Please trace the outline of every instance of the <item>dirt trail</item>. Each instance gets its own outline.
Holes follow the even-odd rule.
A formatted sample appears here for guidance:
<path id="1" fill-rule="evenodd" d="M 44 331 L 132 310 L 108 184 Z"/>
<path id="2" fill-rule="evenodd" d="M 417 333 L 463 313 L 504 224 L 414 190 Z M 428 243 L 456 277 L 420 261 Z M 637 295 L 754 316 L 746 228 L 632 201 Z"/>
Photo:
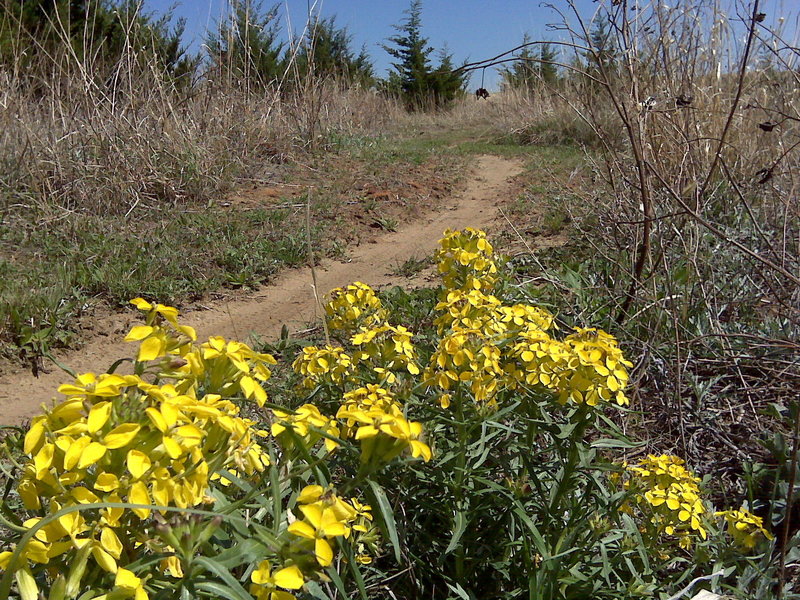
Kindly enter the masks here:
<path id="1" fill-rule="evenodd" d="M 402 278 L 389 274 L 410 257 L 421 258 L 430 255 L 442 233 L 446 228 L 484 227 L 492 223 L 496 215 L 495 200 L 508 194 L 511 186 L 509 179 L 522 171 L 521 162 L 493 156 L 480 156 L 475 168 L 469 175 L 465 189 L 449 200 L 444 210 L 425 215 L 394 233 L 389 233 L 368 244 L 352 249 L 346 262 L 324 261 L 316 270 L 318 289 L 322 295 L 333 288 L 359 280 L 376 287 L 402 282 Z M 215 335 L 244 340 L 252 331 L 271 339 L 278 336 L 283 323 L 293 329 L 313 321 L 318 314 L 312 288 L 310 268 L 289 270 L 278 276 L 273 284 L 264 287 L 245 298 L 209 304 L 209 309 L 182 314 L 182 322 L 196 328 L 200 340 Z M 28 372 L 11 373 L 0 378 L 0 424 L 17 424 L 25 418 L 40 413 L 42 403 L 48 403 L 57 396 L 56 390 L 59 385 L 69 380 L 69 376 L 55 366 L 46 365 L 50 371 L 35 378 Z M 62 354 L 58 359 L 79 373 L 103 371 L 117 359 L 131 354 L 134 345 L 119 341 L 135 321 L 135 317 L 120 314 L 79 350 Z"/>

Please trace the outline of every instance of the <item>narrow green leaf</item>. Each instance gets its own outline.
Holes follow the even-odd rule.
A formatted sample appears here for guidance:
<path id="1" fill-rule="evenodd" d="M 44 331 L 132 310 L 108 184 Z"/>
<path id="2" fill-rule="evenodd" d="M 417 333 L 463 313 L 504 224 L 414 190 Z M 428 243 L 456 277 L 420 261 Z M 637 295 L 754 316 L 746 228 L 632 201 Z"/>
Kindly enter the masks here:
<path id="1" fill-rule="evenodd" d="M 233 546 L 224 550 L 215 556 L 214 560 L 222 567 L 229 569 L 245 564 L 251 564 L 262 558 L 266 555 L 267 546 L 258 540 L 251 538 L 237 540 Z"/>
<path id="2" fill-rule="evenodd" d="M 323 588 L 315 581 L 308 581 L 305 585 L 305 590 L 314 598 L 321 600 L 331 600 L 330 598 Z"/>
<path id="3" fill-rule="evenodd" d="M 523 507 L 517 505 L 513 510 L 513 512 L 529 530 L 533 539 L 534 544 L 539 555 L 545 558 L 549 556 L 549 552 L 546 542 L 531 518 L 526 513 Z"/>
<path id="4" fill-rule="evenodd" d="M 331 579 L 342 598 L 349 598 L 348 593 L 343 581 L 340 576 L 338 572 L 335 568 L 331 566 L 326 569 L 326 573 Z"/>
<path id="5" fill-rule="evenodd" d="M 223 566 L 216 561 L 209 558 L 200 556 L 193 559 L 193 563 L 197 564 L 201 566 L 224 582 L 224 586 L 215 582 L 203 582 L 206 584 L 218 585 L 223 588 L 227 588 L 229 592 L 220 595 L 228 599 L 243 600 L 252 600 L 252 597 L 236 578 Z M 198 588 L 204 584 L 197 583 Z"/>
<path id="6" fill-rule="evenodd" d="M 626 439 L 603 438 L 595 440 L 591 444 L 591 448 L 634 448 L 641 445 Z"/>
<path id="7" fill-rule="evenodd" d="M 454 585 L 447 583 L 448 588 L 452 591 L 456 593 L 458 596 L 464 600 L 472 600 L 468 593 L 457 583 Z"/>
<path id="8" fill-rule="evenodd" d="M 457 548 L 460 540 L 466 528 L 467 522 L 466 516 L 464 510 L 460 510 L 456 512 L 454 521 L 453 534 L 451 539 L 444 553 L 446 555 L 448 554 Z"/>
<path id="9" fill-rule="evenodd" d="M 383 532 L 389 539 L 392 544 L 397 562 L 401 565 L 402 561 L 400 550 L 400 545 L 394 518 L 393 511 L 384 491 L 378 483 L 370 480 L 369 483 L 374 499 L 379 511 L 379 525 L 382 525 Z"/>
<path id="10" fill-rule="evenodd" d="M 346 543 L 341 543 L 340 546 L 347 557 L 348 564 L 358 587 L 362 600 L 368 600 L 368 596 L 364 580 L 357 562 L 351 545 Z"/>
<path id="11" fill-rule="evenodd" d="M 249 594 L 243 595 L 231 587 L 215 581 L 202 581 L 195 583 L 195 587 L 201 590 L 209 592 L 219 598 L 243 600 L 253 600 Z"/>

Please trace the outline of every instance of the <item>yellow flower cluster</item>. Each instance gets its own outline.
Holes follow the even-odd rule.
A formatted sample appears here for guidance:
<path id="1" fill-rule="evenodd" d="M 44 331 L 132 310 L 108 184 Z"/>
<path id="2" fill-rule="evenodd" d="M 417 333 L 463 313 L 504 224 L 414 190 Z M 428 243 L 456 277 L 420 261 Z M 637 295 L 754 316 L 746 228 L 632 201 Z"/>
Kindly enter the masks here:
<path id="1" fill-rule="evenodd" d="M 340 422 L 322 414 L 314 404 L 304 404 L 292 412 L 272 409 L 275 420 L 271 432 L 287 452 L 293 448 L 294 438 L 289 431 L 300 438 L 306 448 L 311 448 L 323 437 L 326 450 L 331 453 L 340 446 L 335 438 L 346 439 L 351 438 L 361 442 L 361 464 L 372 463 L 376 465 L 388 462 L 408 448 L 414 458 L 421 457 L 428 461 L 431 457 L 431 449 L 421 440 L 423 428 L 421 423 L 409 421 L 404 416 L 401 404 L 393 398 L 390 392 L 376 384 L 368 385 L 345 393 L 336 417 Z"/>
<path id="2" fill-rule="evenodd" d="M 570 400 L 578 404 L 585 403 L 592 407 L 601 401 L 606 402 L 613 400 L 620 405 L 626 405 L 630 402 L 623 391 L 629 380 L 627 369 L 633 366 L 631 362 L 625 360 L 615 338 L 606 332 L 592 328 L 576 328 L 574 333 L 568 336 L 565 340 L 569 355 L 566 373 L 561 374 L 566 380 L 560 387 L 559 401 L 563 404 Z"/>
<path id="3" fill-rule="evenodd" d="M 301 439 L 307 448 L 313 447 L 320 439 L 324 438 L 326 450 L 330 453 L 340 446 L 333 438 L 339 437 L 340 430 L 335 420 L 322 414 L 317 406 L 310 404 L 304 404 L 292 412 L 273 409 L 272 412 L 276 421 L 271 428 L 271 433 L 281 444 L 286 450 L 294 447 L 294 439 L 288 432 L 292 432 Z M 323 433 L 329 436 L 323 437 Z"/>
<path id="4" fill-rule="evenodd" d="M 149 361 L 168 354 L 184 354 L 190 343 L 196 340 L 196 333 L 192 327 L 179 325 L 177 321 L 178 313 L 177 309 L 160 304 L 153 305 L 141 298 L 135 298 L 131 302 L 140 310 L 146 313 L 146 324 L 133 327 L 126 337 L 124 341 L 141 341 L 137 358 L 138 361 Z M 167 323 L 173 331 L 172 333 L 161 324 Z"/>
<path id="5" fill-rule="evenodd" d="M 423 427 L 421 423 L 408 421 L 403 414 L 402 405 L 394 399 L 389 391 L 375 384 L 371 384 L 344 394 L 344 402 L 336 414 L 345 424 L 343 431 L 345 435 L 361 441 L 361 460 L 364 465 L 374 459 L 378 462 L 388 462 L 409 447 L 413 458 L 422 457 L 426 462 L 431 459 L 432 454 L 428 445 L 421 441 Z"/>
<path id="6" fill-rule="evenodd" d="M 325 307 L 329 326 L 331 330 L 341 330 L 351 333 L 362 328 L 369 328 L 384 323 L 387 318 L 387 314 L 371 287 L 361 282 L 355 282 L 342 288 L 336 288 L 329 293 L 330 300 Z"/>
<path id="7" fill-rule="evenodd" d="M 440 336 L 449 329 L 483 330 L 487 329 L 493 333 L 500 333 L 505 330 L 498 311 L 501 307 L 501 301 L 494 296 L 475 289 L 466 290 L 456 289 L 451 290 L 447 289 L 443 300 L 438 303 L 434 308 L 441 313 L 434 321 Z"/>
<path id="8" fill-rule="evenodd" d="M 512 331 L 519 332 L 531 330 L 550 331 L 554 326 L 554 316 L 548 311 L 542 308 L 529 305 L 520 304 L 516 304 L 511 306 L 502 306 L 498 307 L 495 318 L 500 322 L 504 324 L 507 332 Z"/>
<path id="9" fill-rule="evenodd" d="M 426 461 L 431 459 L 431 449 L 422 441 L 423 429 L 421 424 L 405 418 L 402 405 L 392 394 L 391 388 L 420 373 L 410 331 L 402 326 L 391 325 L 384 320 L 388 314 L 371 288 L 359 282 L 331 291 L 332 300 L 326 307 L 331 329 L 354 333 L 349 338 L 350 354 L 340 347 L 306 348 L 293 364 L 294 370 L 303 377 L 303 387 L 312 387 L 327 382 L 342 388 L 344 393 L 336 417 L 338 424 L 311 405 L 305 405 L 292 414 L 273 410 L 277 420 L 272 432 L 284 444 L 281 428 L 291 424 L 297 434 L 305 438 L 308 447 L 314 444 L 313 432 L 321 430 L 332 436 L 360 441 L 362 466 L 384 464 L 408 449 L 414 458 L 421 457 Z M 325 439 L 329 451 L 335 449 L 335 441 Z"/>
<path id="10" fill-rule="evenodd" d="M 574 333 L 566 337 L 564 341 L 555 340 L 541 330 L 529 329 L 520 333 L 511 353 L 516 360 L 513 370 L 514 377 L 518 382 L 530 385 L 542 385 L 557 394 L 559 402 L 563 404 L 570 402 L 595 406 L 602 402 L 616 401 L 621 406 L 630 403 L 624 392 L 629 377 L 627 369 L 633 365 L 624 358 L 615 338 L 603 331 L 592 328 L 576 328 Z"/>
<path id="11" fill-rule="evenodd" d="M 440 248 L 437 252 L 436 257 L 438 269 L 442 276 L 445 286 L 449 289 L 474 290 L 492 290 L 497 280 L 497 266 L 492 246 L 486 238 L 485 232 L 471 228 L 467 228 L 462 231 L 445 230 L 444 236 L 440 241 Z"/>
<path id="12" fill-rule="evenodd" d="M 85 373 L 57 390 L 67 398 L 32 421 L 23 443 L 29 458 L 17 488 L 26 509 L 52 512 L 89 503 L 127 503 L 185 508 L 209 502 L 209 480 L 218 471 L 228 470 L 251 475 L 264 470 L 270 460 L 255 439 L 268 434 L 257 429 L 254 422 L 239 415 L 239 407 L 225 397 L 235 392 L 262 402 L 267 399 L 259 382 L 268 379 L 272 357 L 255 353 L 245 345 L 214 338 L 197 347 L 193 329 L 177 324 L 177 309 L 136 299 L 132 303 L 145 312 L 147 325 L 134 327 L 125 339 L 140 341 L 136 374 L 125 375 Z M 116 576 L 114 585 L 141 599 L 148 597 L 142 583 L 119 563 L 135 561 L 143 548 L 130 545 L 153 511 L 144 507 L 127 510 L 109 507 L 94 511 L 70 512 L 40 528 L 24 550 L 23 558 L 34 563 L 72 565 L 86 564 L 79 559 L 91 557 L 97 566 Z M 158 385 L 143 378 L 151 363 Z M 0 565 L 6 568 L 11 552 L 0 553 Z M 72 587 L 79 586 L 81 575 L 72 578 Z M 26 526 L 33 527 L 40 519 L 31 519 Z"/>
<path id="13" fill-rule="evenodd" d="M 468 329 L 457 329 L 442 337 L 437 349 L 431 358 L 431 364 L 426 371 L 426 382 L 431 386 L 435 385 L 446 391 L 452 390 L 460 383 L 468 387 L 477 402 L 491 401 L 498 390 L 502 388 L 506 376 L 500 363 L 502 357 L 500 349 L 480 330 Z"/>
<path id="14" fill-rule="evenodd" d="M 233 396 L 240 392 L 248 399 L 256 401 L 262 407 L 268 398 L 262 386 L 271 376 L 269 366 L 277 363 L 272 355 L 257 353 L 245 344 L 237 341 L 226 341 L 223 337 L 213 336 L 197 350 L 186 353 L 182 358 L 187 361 L 187 365 L 175 369 L 173 376 L 180 378 L 184 387 L 188 385 L 206 389 L 211 389 L 224 396 Z"/>
<path id="15" fill-rule="evenodd" d="M 159 304 L 152 305 L 139 297 L 130 302 L 146 314 L 146 325 L 133 327 L 126 337 L 126 341 L 140 342 L 136 361 L 143 363 L 154 363 L 151 370 L 155 370 L 159 378 L 174 381 L 175 388 L 181 393 L 192 393 L 199 396 L 205 393 L 216 393 L 226 398 L 240 393 L 262 406 L 268 400 L 262 384 L 272 376 L 269 366 L 277 363 L 272 355 L 255 352 L 246 344 L 216 336 L 199 346 L 195 344 L 196 335 L 192 327 L 180 325 L 177 321 L 178 310 Z"/>
<path id="16" fill-rule="evenodd" d="M 424 376 L 428 385 L 438 387 L 446 393 L 440 400 L 443 406 L 449 404 L 452 390 L 462 382 L 476 400 L 492 402 L 501 389 L 534 386 L 548 390 L 562 403 L 593 406 L 614 400 L 620 406 L 630 403 L 624 391 L 628 381 L 628 369 L 633 365 L 624 358 L 615 338 L 600 329 L 577 329 L 563 340 L 555 339 L 549 332 L 554 329 L 554 316 L 543 308 L 524 304 L 504 305 L 500 299 L 490 293 L 498 281 L 495 257 L 483 232 L 467 229 L 462 232 L 446 232 L 438 254 L 445 290 L 442 300 L 436 306 L 439 315 L 435 320 L 441 339 Z"/>
<path id="17" fill-rule="evenodd" d="M 636 492 L 636 500 L 639 507 L 651 514 L 651 521 L 656 527 L 658 533 L 677 537 L 680 547 L 691 548 L 693 533 L 705 540 L 707 536 L 707 531 L 703 523 L 706 511 L 698 484 L 701 480 L 684 467 L 684 460 L 672 455 L 649 456 L 639 464 L 625 467 L 631 478 L 626 482 L 626 486 Z"/>
<path id="18" fill-rule="evenodd" d="M 564 343 L 549 336 L 545 331 L 530 329 L 519 334 L 510 350 L 510 355 L 513 360 L 506 366 L 516 382 L 530 386 L 541 386 L 560 395 L 561 374 L 565 372 L 569 357 L 568 350 Z"/>
<path id="19" fill-rule="evenodd" d="M 303 518 L 295 520 L 288 527 L 288 532 L 299 538 L 294 553 L 313 555 L 319 566 L 326 567 L 331 564 L 334 555 L 330 540 L 339 537 L 350 538 L 354 531 L 358 535 L 370 533 L 372 517 L 370 506 L 361 504 L 355 497 L 349 502 L 339 497 L 334 493 L 318 485 L 309 485 L 302 490 L 297 499 L 299 511 Z M 368 562 L 363 557 L 361 562 Z"/>
<path id="20" fill-rule="evenodd" d="M 324 382 L 330 383 L 339 387 L 353 374 L 353 366 L 351 357 L 345 353 L 342 347 L 326 346 L 322 348 L 311 346 L 303 348 L 302 352 L 295 360 L 292 365 L 295 371 L 304 377 L 302 385 L 307 388 L 312 388 Z"/>
<path id="21" fill-rule="evenodd" d="M 554 316 L 544 309 L 529 305 L 517 304 L 505 307 L 497 297 L 478 290 L 447 289 L 444 300 L 436 305 L 435 310 L 442 312 L 435 320 L 440 335 L 448 329 L 473 329 L 508 337 L 530 330 L 545 331 L 552 329 L 554 322 Z"/>
<path id="22" fill-rule="evenodd" d="M 752 550 L 761 539 L 772 540 L 773 536 L 763 527 L 763 519 L 743 508 L 737 510 L 728 510 L 715 513 L 715 516 L 723 516 L 727 524 L 727 532 L 733 539 L 735 544 L 741 548 L 748 551 Z"/>
<path id="23" fill-rule="evenodd" d="M 371 288 L 356 283 L 336 293 L 329 309 L 340 330 L 350 332 L 350 355 L 341 347 L 306 347 L 292 364 L 308 388 L 326 382 L 342 388 L 337 417 L 326 416 L 316 405 L 307 403 L 294 410 L 271 409 L 270 431 L 260 431 L 257 423 L 242 416 L 235 401 L 248 399 L 263 407 L 268 398 L 263 385 L 270 379 L 274 357 L 257 352 L 245 344 L 215 336 L 200 344 L 193 328 L 179 324 L 177 309 L 137 298 L 131 302 L 145 314 L 145 325 L 134 326 L 125 339 L 139 344 L 132 374 L 84 374 L 58 389 L 67 399 L 34 420 L 24 440 L 24 450 L 29 456 L 17 489 L 26 508 L 46 516 L 65 509 L 96 503 L 107 506 L 93 510 L 75 510 L 48 522 L 37 516 L 24 524 L 38 529 L 13 566 L 18 585 L 26 599 L 38 596 L 43 565 L 68 588 L 69 598 L 79 595 L 85 572 L 107 574 L 91 576 L 92 586 L 105 586 L 109 597 L 147 600 L 150 579 L 166 576 L 184 578 L 185 563 L 179 550 L 182 521 L 166 508 L 190 509 L 213 501 L 212 494 L 238 493 L 233 480 L 250 479 L 270 466 L 268 445 L 278 443 L 273 455 L 279 467 L 305 462 L 314 446 L 321 442 L 329 455 L 348 437 L 361 444 L 361 469 L 376 469 L 408 449 L 412 457 L 430 460 L 432 451 L 423 440 L 423 425 L 406 418 L 402 404 L 388 387 L 400 382 L 407 391 L 409 377 L 419 374 L 411 331 L 385 322 L 386 313 Z M 257 598 L 288 599 L 334 560 L 334 538 L 343 537 L 357 549 L 356 561 L 368 564 L 378 538 L 369 508 L 356 499 L 344 500 L 316 485 L 308 485 L 297 498 L 299 514 L 287 523 L 276 523 L 276 546 L 251 574 L 251 591 Z M 139 578 L 132 567 L 152 554 L 161 555 L 158 571 Z M 0 568 L 8 569 L 14 552 L 0 552 Z M 107 504 L 137 504 L 129 510 Z"/>
<path id="24" fill-rule="evenodd" d="M 351 342 L 356 348 L 353 359 L 358 364 L 364 363 L 370 367 L 390 384 L 395 382 L 397 372 L 405 372 L 415 375 L 419 374 L 420 370 L 416 363 L 416 357 L 414 348 L 411 342 L 412 333 L 403 326 L 395 326 L 385 323 L 376 327 L 362 329 L 352 337 Z"/>

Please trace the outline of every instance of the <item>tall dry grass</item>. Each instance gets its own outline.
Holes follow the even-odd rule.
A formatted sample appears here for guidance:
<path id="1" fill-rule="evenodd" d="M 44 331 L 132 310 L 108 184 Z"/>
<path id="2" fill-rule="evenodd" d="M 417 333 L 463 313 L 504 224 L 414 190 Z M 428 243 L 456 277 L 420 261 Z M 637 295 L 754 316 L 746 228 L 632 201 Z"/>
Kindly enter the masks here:
<path id="1" fill-rule="evenodd" d="M 298 85 L 242 79 L 221 65 L 202 68 L 191 81 L 170 79 L 153 57 L 127 44 L 119 59 L 110 64 L 86 52 L 75 54 L 66 44 L 60 53 L 41 52 L 34 68 L 13 63 L 0 67 L 0 189 L 4 212 L 22 209 L 53 216 L 52 211 L 82 211 L 127 215 L 139 208 L 158 208 L 190 202 L 206 202 L 242 180 L 268 178 L 271 164 L 288 160 L 312 147 L 319 148 L 330 135 L 377 130 L 399 110 L 393 103 L 363 89 L 354 88 L 326 77 L 307 77 Z M 34 80 L 27 74 L 32 71 L 38 74 Z"/>
<path id="2" fill-rule="evenodd" d="M 767 425 L 764 410 L 793 402 L 800 379 L 800 112 L 800 49 L 776 14 L 764 14 L 775 7 L 759 2 L 736 3 L 736 13 L 726 13 L 719 3 L 698 0 L 670 5 L 632 2 L 602 2 L 591 23 L 569 2 L 561 16 L 562 82 L 526 94 L 509 94 L 520 110 L 504 113 L 509 131 L 528 143 L 576 142 L 586 147 L 592 183 L 581 193 L 571 188 L 565 207 L 577 228 L 575 245 L 559 255 L 559 268 L 581 283 L 570 319 L 584 323 L 601 321 L 635 345 L 639 361 L 635 372 L 646 411 L 640 424 L 650 429 L 659 446 L 672 447 L 709 471 L 741 470 L 742 460 L 772 460 L 758 441 Z M 597 20 L 608 20 L 610 34 L 602 47 L 593 33 Z"/>
<path id="3" fill-rule="evenodd" d="M 255 250 L 242 237 L 242 224 L 234 218 L 219 223 L 214 216 L 226 194 L 240 184 L 279 183 L 286 170 L 277 163 L 311 163 L 311 154 L 337 147 L 337 140 L 380 131 L 400 110 L 394 102 L 334 78 L 309 74 L 297 77 L 290 71 L 270 82 L 248 75 L 230 64 L 206 64 L 183 78 L 170 75 L 150 48 L 135 45 L 132 34 L 112 61 L 88 41 L 76 51 L 66 23 L 57 42 L 44 46 L 29 38 L 10 45 L 18 50 L 0 60 L 0 356 L 31 363 L 34 372 L 48 350 L 71 343 L 77 316 L 85 313 L 96 297 L 121 303 L 120 295 L 150 294 L 166 301 L 205 291 L 230 280 L 235 287 L 294 259 L 294 240 L 300 233 L 285 227 L 272 244 L 266 230 Z M 243 247 L 225 248 L 226 237 L 239 240 Z M 195 240 L 199 248 L 179 247 L 187 239 Z"/>

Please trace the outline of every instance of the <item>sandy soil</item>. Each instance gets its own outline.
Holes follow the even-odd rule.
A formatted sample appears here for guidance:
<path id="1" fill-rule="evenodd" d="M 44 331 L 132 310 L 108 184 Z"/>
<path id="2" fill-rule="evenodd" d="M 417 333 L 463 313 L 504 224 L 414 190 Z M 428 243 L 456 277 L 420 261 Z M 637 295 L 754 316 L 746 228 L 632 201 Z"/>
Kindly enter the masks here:
<path id="1" fill-rule="evenodd" d="M 449 199 L 444 210 L 423 215 L 396 232 L 384 235 L 351 251 L 346 261 L 325 261 L 315 269 L 320 296 L 333 288 L 359 280 L 375 287 L 397 284 L 408 285 L 408 279 L 390 273 L 409 258 L 422 258 L 429 255 L 446 228 L 487 227 L 497 217 L 496 202 L 511 193 L 511 178 L 523 170 L 519 161 L 487 155 L 480 157 L 462 192 Z M 304 327 L 320 315 L 314 296 L 310 268 L 287 270 L 271 285 L 262 288 L 247 297 L 208 304 L 207 309 L 182 314 L 182 322 L 196 328 L 200 340 L 213 335 L 245 340 L 252 332 L 268 338 L 276 338 L 285 323 L 291 331 Z M 48 404 L 56 398 L 58 386 L 70 377 L 56 366 L 46 365 L 50 371 L 37 378 L 26 372 L 9 373 L 0 378 L 0 424 L 16 424 L 40 412 L 43 403 Z M 136 319 L 134 315 L 117 314 L 100 322 L 93 337 L 80 350 L 61 354 L 57 360 L 78 372 L 102 372 L 116 360 L 132 353 L 134 346 L 120 341 Z"/>

